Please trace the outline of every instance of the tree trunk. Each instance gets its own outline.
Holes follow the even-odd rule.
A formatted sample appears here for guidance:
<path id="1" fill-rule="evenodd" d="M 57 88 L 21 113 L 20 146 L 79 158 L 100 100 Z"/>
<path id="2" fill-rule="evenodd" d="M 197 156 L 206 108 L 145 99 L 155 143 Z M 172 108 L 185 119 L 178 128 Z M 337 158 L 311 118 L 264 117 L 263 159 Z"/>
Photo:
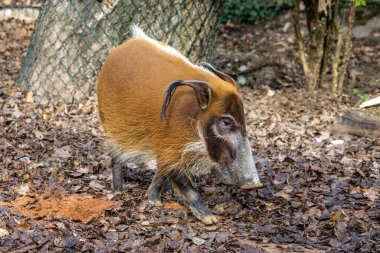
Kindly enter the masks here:
<path id="1" fill-rule="evenodd" d="M 293 5 L 294 5 L 293 10 L 294 27 L 295 31 L 296 39 L 298 43 L 298 51 L 300 59 L 304 74 L 305 75 L 308 86 L 309 86 L 310 71 L 308 62 L 306 57 L 306 53 L 305 46 L 300 26 L 300 1 L 298 0 L 294 0 Z"/>
<path id="2" fill-rule="evenodd" d="M 325 19 L 324 15 L 319 11 L 319 5 L 315 4 L 315 0 L 303 0 L 306 9 L 307 25 L 308 29 L 309 39 L 309 65 L 310 71 L 309 76 L 309 82 L 308 86 L 309 90 L 313 90 L 318 88 L 318 83 L 319 79 L 322 60 L 323 52 L 324 37 Z"/>
<path id="3" fill-rule="evenodd" d="M 306 57 L 306 52 L 300 27 L 300 0 L 294 0 L 294 10 L 293 15 L 296 38 L 298 42 L 298 48 L 302 66 L 306 78 L 308 89 L 313 90 L 319 87 L 321 83 L 320 78 L 324 73 L 326 67 L 322 65 L 328 63 L 324 61 L 328 57 L 323 53 L 328 49 L 328 45 L 324 46 L 326 41 L 325 41 L 327 17 L 326 14 L 320 12 L 321 5 L 320 5 L 314 0 L 303 0 L 306 9 L 306 13 L 308 33 L 308 57 Z"/>
<path id="4" fill-rule="evenodd" d="M 343 34 L 343 21 L 345 17 L 344 14 L 343 10 L 341 10 L 341 18 L 339 21 L 339 1 L 335 1 L 332 14 L 333 16 L 333 34 L 335 45 L 334 46 L 335 52 L 331 53 L 332 73 L 332 83 L 331 90 L 336 93 L 338 89 L 339 75 L 340 56 Z"/>
<path id="5" fill-rule="evenodd" d="M 330 61 L 331 67 L 331 79 L 332 83 L 330 87 L 333 92 L 342 92 L 344 80 L 351 49 L 351 35 L 354 19 L 355 1 L 350 0 L 350 10 L 346 12 L 344 7 L 345 3 L 338 0 L 303 0 L 305 10 L 307 25 L 307 47 L 305 47 L 303 38 L 301 33 L 300 22 L 300 0 L 294 0 L 294 10 L 293 14 L 294 20 L 295 33 L 298 44 L 298 49 L 303 70 L 306 78 L 308 89 L 311 90 L 322 87 L 326 87 L 325 82 L 327 75 L 327 69 Z M 347 31 L 344 38 L 344 29 L 347 25 Z"/>
<path id="6" fill-rule="evenodd" d="M 338 91 L 342 92 L 343 88 L 343 85 L 348 64 L 348 63 L 351 53 L 352 38 L 351 40 L 352 32 L 352 30 L 354 22 L 355 12 L 355 8 L 356 6 L 354 1 L 350 1 L 350 7 L 348 17 L 348 26 L 345 38 L 344 47 L 343 57 L 341 66 L 339 70 L 339 74 Z"/>
<path id="7" fill-rule="evenodd" d="M 78 101 L 89 98 L 96 86 L 97 74 L 103 62 L 108 55 L 110 51 L 128 38 L 129 27 L 132 22 L 138 24 L 146 33 L 154 38 L 168 42 L 194 61 L 205 61 L 210 60 L 216 31 L 215 27 L 218 23 L 222 1 L 190 1 L 186 0 L 164 1 L 155 0 L 141 1 L 107 0 L 102 3 L 93 0 L 69 1 L 52 0 L 43 2 L 30 45 L 19 76 L 19 84 L 25 89 L 32 90 L 39 95 L 57 99 L 62 99 L 67 102 Z"/>

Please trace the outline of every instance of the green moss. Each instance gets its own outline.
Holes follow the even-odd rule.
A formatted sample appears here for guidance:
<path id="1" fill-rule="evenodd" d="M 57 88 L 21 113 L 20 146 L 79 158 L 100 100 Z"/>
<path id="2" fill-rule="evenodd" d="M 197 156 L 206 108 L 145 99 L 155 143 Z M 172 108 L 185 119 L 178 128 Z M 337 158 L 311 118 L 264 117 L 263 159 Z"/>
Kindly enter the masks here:
<path id="1" fill-rule="evenodd" d="M 266 1 L 261 0 L 227 0 L 224 6 L 223 17 L 222 22 L 225 23 L 228 21 L 239 22 L 252 22 L 263 19 L 270 19 L 277 15 L 280 10 L 291 7 L 291 0 L 284 0 L 282 4 L 279 4 L 275 1 L 270 0 Z"/>

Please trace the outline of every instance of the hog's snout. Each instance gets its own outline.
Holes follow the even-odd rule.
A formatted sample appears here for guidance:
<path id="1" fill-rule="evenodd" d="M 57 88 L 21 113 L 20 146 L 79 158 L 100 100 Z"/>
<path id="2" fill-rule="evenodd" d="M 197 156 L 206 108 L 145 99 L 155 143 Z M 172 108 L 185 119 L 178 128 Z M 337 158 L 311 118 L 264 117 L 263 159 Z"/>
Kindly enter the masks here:
<path id="1" fill-rule="evenodd" d="M 233 170 L 236 174 L 238 179 L 236 183 L 242 188 L 240 189 L 247 190 L 262 187 L 263 185 L 260 180 L 256 168 L 248 138 L 245 138 L 242 142 L 243 144 L 240 149 L 240 151 L 237 157 L 235 165 Z"/>
<path id="2" fill-rule="evenodd" d="M 263 184 L 259 181 L 254 181 L 254 182 L 243 184 L 241 187 L 241 189 L 245 190 L 249 190 L 257 188 L 259 188 L 263 187 Z"/>
<path id="3" fill-rule="evenodd" d="M 251 189 L 263 187 L 263 185 L 259 178 L 255 175 L 251 178 L 246 179 L 244 183 L 240 185 L 241 189 L 245 190 L 249 190 Z"/>
<path id="4" fill-rule="evenodd" d="M 260 180 L 255 164 L 252 153 L 251 147 L 247 137 L 245 136 L 237 143 L 239 143 L 235 158 L 232 162 L 223 164 L 216 170 L 216 174 L 222 178 L 225 183 L 238 185 L 241 189 L 246 190 L 262 187 L 263 185 Z"/>

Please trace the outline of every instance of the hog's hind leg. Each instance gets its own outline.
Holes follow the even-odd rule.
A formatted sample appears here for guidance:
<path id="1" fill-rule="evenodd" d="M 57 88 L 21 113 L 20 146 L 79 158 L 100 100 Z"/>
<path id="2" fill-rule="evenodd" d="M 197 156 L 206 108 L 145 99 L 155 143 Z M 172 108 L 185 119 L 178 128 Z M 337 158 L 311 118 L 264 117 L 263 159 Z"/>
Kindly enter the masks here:
<path id="1" fill-rule="evenodd" d="M 175 191 L 181 195 L 188 203 L 190 208 L 195 216 L 206 225 L 211 225 L 217 223 L 217 219 L 211 212 L 208 207 L 203 204 L 199 193 L 193 186 L 191 180 L 185 175 L 177 173 L 171 177 L 171 183 Z"/>
<path id="2" fill-rule="evenodd" d="M 121 191 L 123 190 L 124 176 L 124 167 L 120 162 L 119 163 L 117 158 L 112 158 L 111 161 L 112 172 L 112 176 L 113 180 L 112 179 L 113 185 L 114 192 L 115 191 Z"/>

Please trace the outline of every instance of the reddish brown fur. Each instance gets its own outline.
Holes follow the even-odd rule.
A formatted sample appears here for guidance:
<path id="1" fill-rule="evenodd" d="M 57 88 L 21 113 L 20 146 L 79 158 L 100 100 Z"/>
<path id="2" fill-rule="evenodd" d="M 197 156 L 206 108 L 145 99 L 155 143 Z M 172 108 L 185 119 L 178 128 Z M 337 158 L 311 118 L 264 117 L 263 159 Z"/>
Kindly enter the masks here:
<path id="1" fill-rule="evenodd" d="M 128 152 L 135 151 L 151 153 L 157 161 L 158 167 L 162 170 L 171 168 L 174 164 L 178 165 L 186 144 L 200 140 L 197 129 L 199 123 L 208 119 L 210 115 L 220 116 L 224 113 L 225 99 L 233 94 L 237 97 L 241 103 L 237 88 L 233 85 L 224 81 L 209 71 L 186 62 L 181 58 L 164 51 L 152 43 L 144 39 L 137 38 L 128 41 L 114 50 L 104 64 L 100 73 L 98 83 L 98 101 L 100 118 L 107 137 L 119 146 L 123 150 Z M 212 90 L 211 97 L 211 103 L 203 112 L 199 106 L 193 90 L 188 86 L 179 87 L 174 94 L 167 111 L 167 120 L 163 122 L 160 117 L 165 92 L 169 84 L 176 80 L 199 80 L 207 82 Z"/>

